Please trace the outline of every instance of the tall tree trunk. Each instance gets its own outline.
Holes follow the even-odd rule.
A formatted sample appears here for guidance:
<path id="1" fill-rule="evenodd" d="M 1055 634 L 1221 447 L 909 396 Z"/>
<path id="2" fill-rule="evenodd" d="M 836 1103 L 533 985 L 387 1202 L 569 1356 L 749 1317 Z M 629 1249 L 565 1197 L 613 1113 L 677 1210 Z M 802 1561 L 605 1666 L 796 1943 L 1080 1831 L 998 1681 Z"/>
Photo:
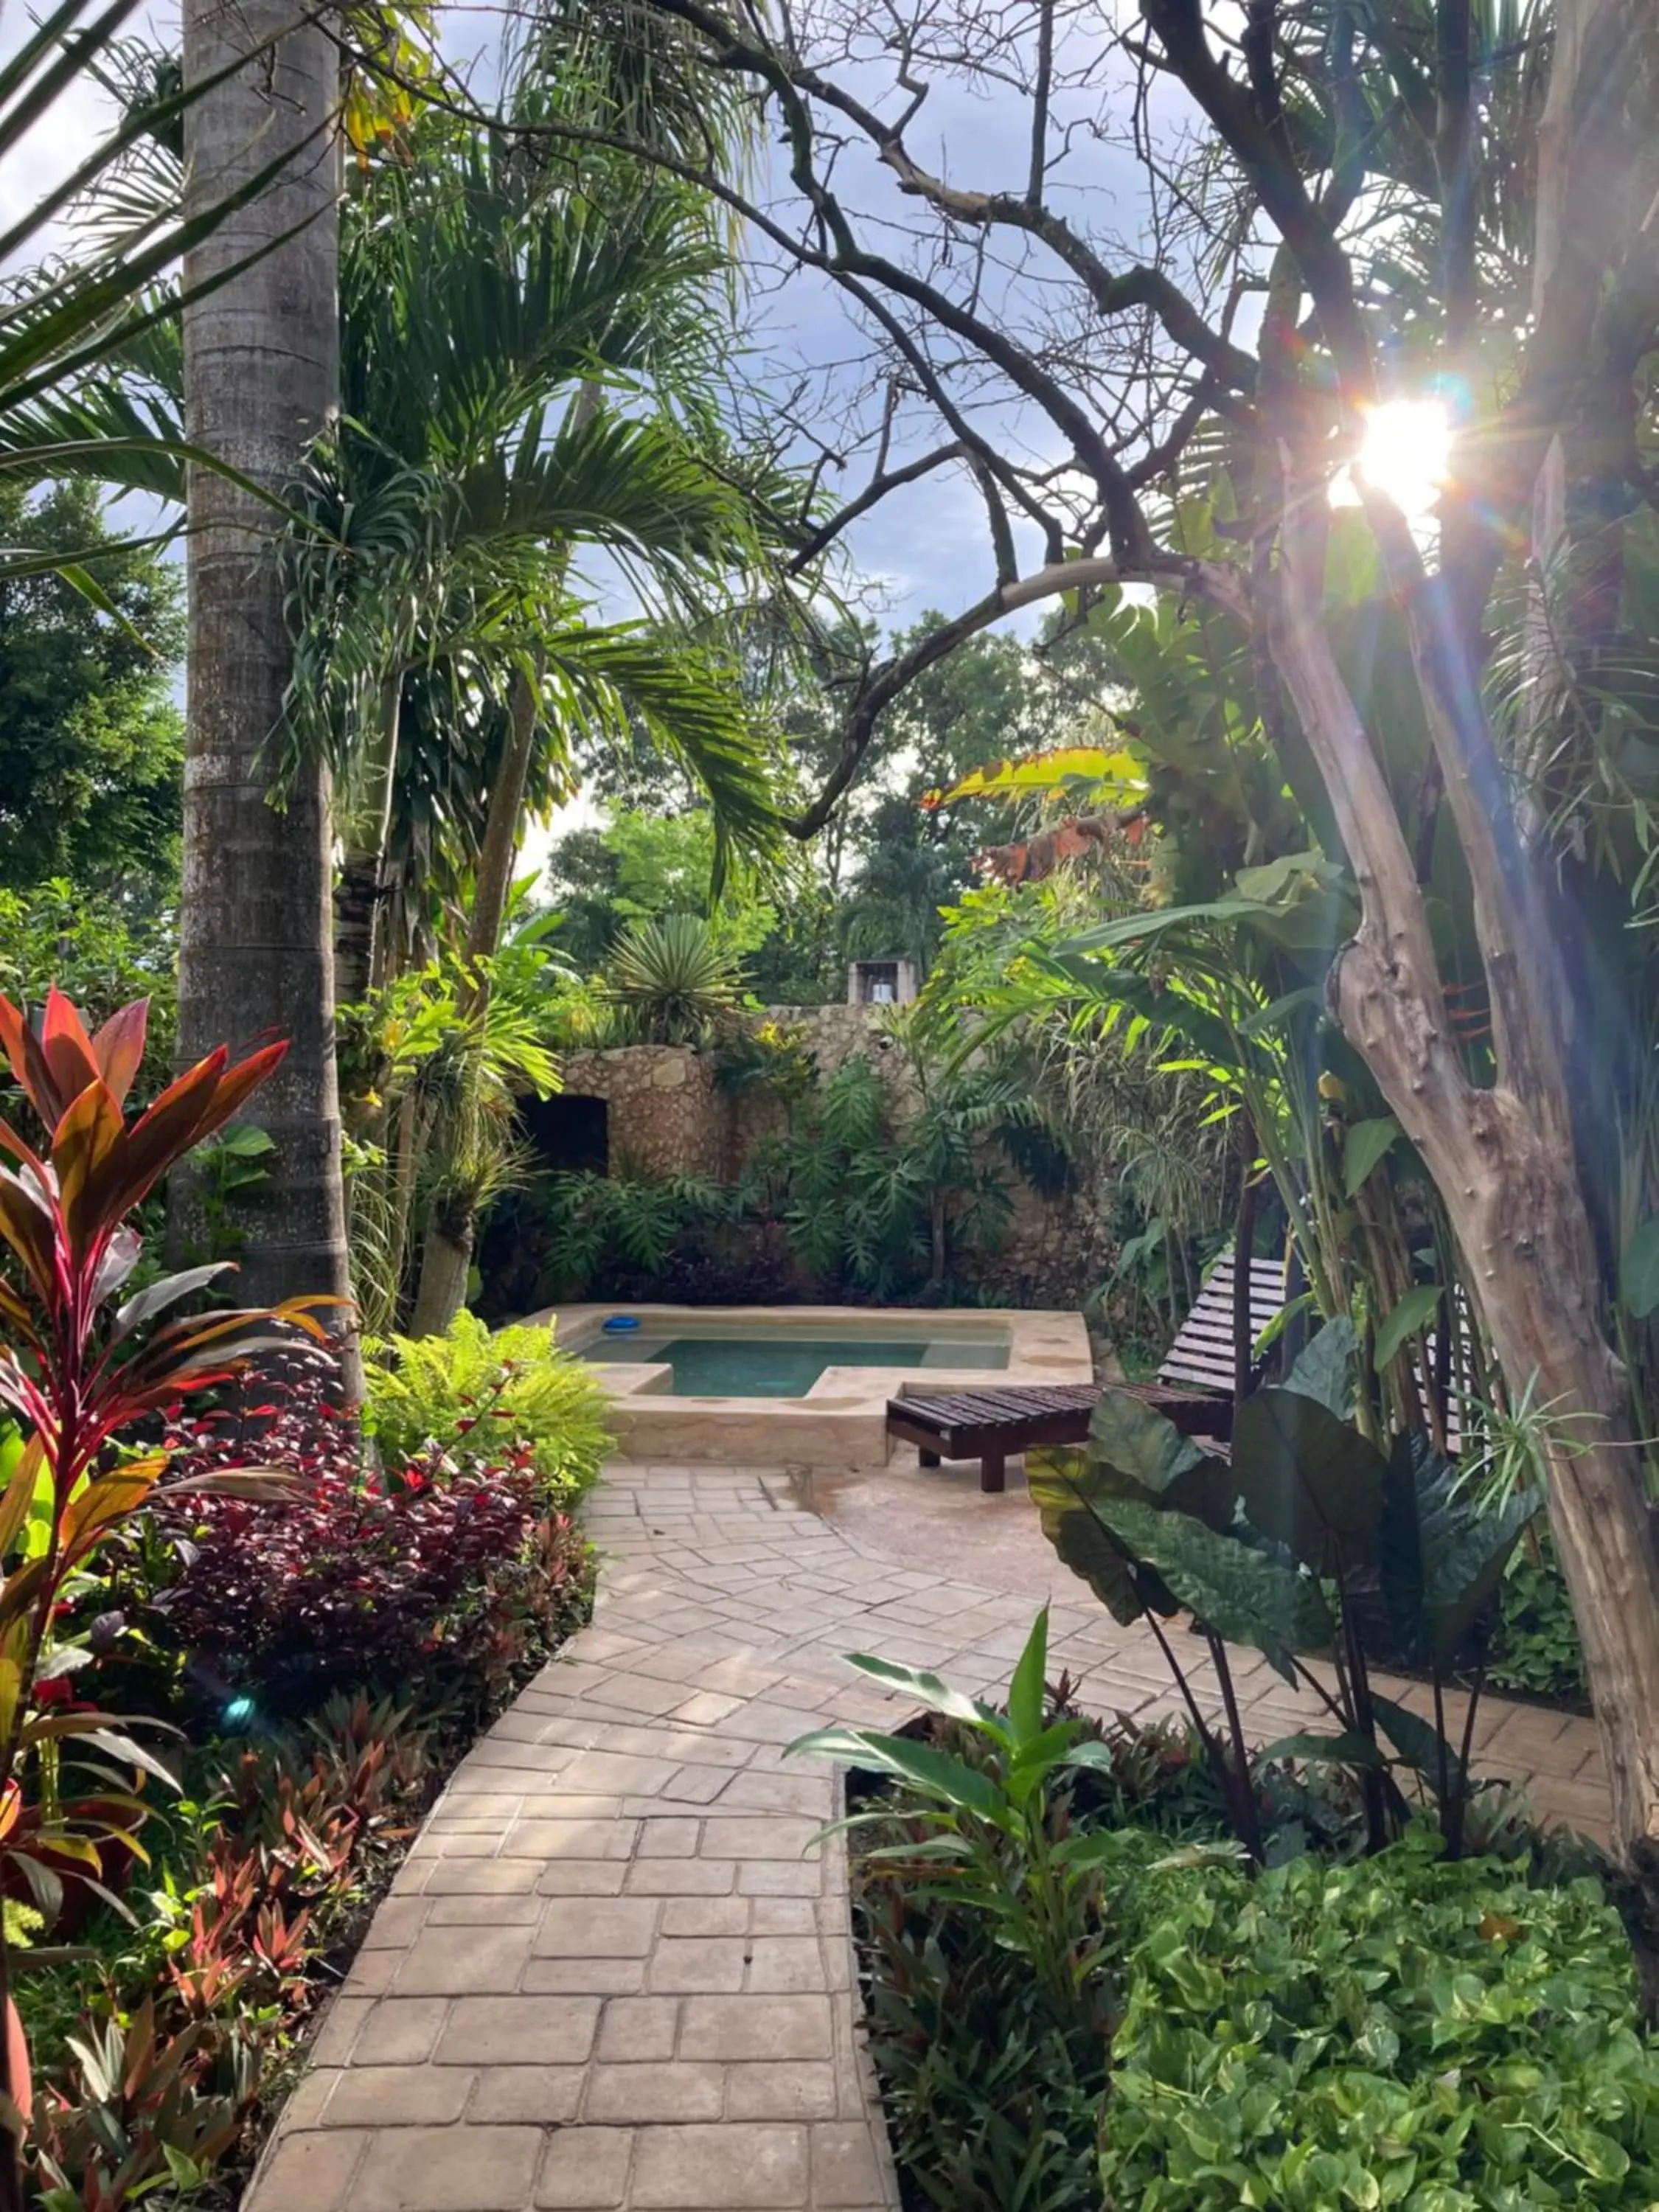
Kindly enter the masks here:
<path id="1" fill-rule="evenodd" d="M 240 1290 L 252 1303 L 305 1292 L 349 1293 L 333 1021 L 329 791 L 324 770 L 302 769 L 282 811 L 268 804 L 267 744 L 279 721 L 292 661 L 268 507 L 238 483 L 204 467 L 190 470 L 188 715 L 179 974 L 179 1057 L 189 1063 L 222 1042 L 241 1050 L 278 1036 L 290 1040 L 289 1055 L 250 1110 L 276 1141 L 269 1183 L 237 1223 L 246 1234 Z M 184 324 L 186 435 L 258 485 L 281 494 L 293 480 L 302 451 L 337 401 L 337 52 L 327 36 L 283 0 L 187 0 L 184 25 L 185 80 L 197 82 L 246 55 L 247 63 L 186 111 L 190 190 L 198 204 L 212 204 L 288 154 L 281 173 L 187 258 L 185 284 L 198 288 L 234 266 L 237 272 L 187 307 Z M 194 1210 L 187 1179 L 173 1193 L 173 1235 L 187 1241 Z M 355 1349 L 348 1341 L 348 1389 L 358 1381 Z"/>
<path id="2" fill-rule="evenodd" d="M 498 949 L 510 893 L 531 766 L 540 722 L 539 667 L 536 682 L 522 671 L 515 672 L 511 688 L 509 734 L 491 791 L 484 833 L 477 865 L 467 950 L 470 961 L 491 958 Z"/>
<path id="3" fill-rule="evenodd" d="M 345 1006 L 360 1003 L 367 995 L 375 977 L 378 945 L 385 932 L 384 906 L 387 890 L 386 857 L 393 812 L 402 696 L 401 672 L 388 677 L 381 687 L 378 724 L 363 771 L 363 787 L 359 803 L 344 829 L 342 860 L 335 894 L 334 973 L 337 1001 Z"/>
<path id="4" fill-rule="evenodd" d="M 1612 1792 L 1613 1838 L 1630 1883 L 1626 1905 L 1649 2010 L 1659 2014 L 1659 1560 L 1623 1370 L 1602 1333 L 1602 1278 L 1575 1149 L 1560 951 L 1517 843 L 1507 800 L 1489 789 L 1495 759 L 1474 684 L 1462 682 L 1434 623 L 1432 589 L 1421 584 L 1407 600 L 1407 623 L 1419 690 L 1472 878 L 1499 1062 L 1497 1083 L 1481 1089 L 1468 1079 L 1447 1012 L 1421 890 L 1383 773 L 1338 668 L 1321 615 L 1326 507 L 1322 480 L 1313 474 L 1285 486 L 1283 570 L 1269 622 L 1273 656 L 1320 769 L 1361 894 L 1364 918 L 1331 972 L 1332 1007 L 1429 1170 L 1470 1271 L 1469 1287 L 1512 1391 L 1532 1388 L 1542 1414 L 1550 1522 L 1573 1602 Z M 1406 557 L 1392 524 L 1379 518 L 1384 548 Z"/>

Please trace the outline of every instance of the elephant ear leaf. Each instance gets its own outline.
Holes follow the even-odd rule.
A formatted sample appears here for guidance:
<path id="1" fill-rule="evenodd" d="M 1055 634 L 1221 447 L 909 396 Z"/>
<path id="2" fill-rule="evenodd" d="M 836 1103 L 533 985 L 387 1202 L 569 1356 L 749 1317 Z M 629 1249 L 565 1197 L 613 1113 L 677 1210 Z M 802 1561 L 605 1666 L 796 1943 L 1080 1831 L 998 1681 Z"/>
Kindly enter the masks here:
<path id="1" fill-rule="evenodd" d="M 1027 1454 L 1027 1490 L 1039 1510 L 1042 1529 L 1064 1565 L 1090 1585 L 1119 1624 L 1128 1626 L 1150 1609 L 1167 1616 L 1179 1611 L 1179 1602 L 1156 1572 L 1115 1534 L 1102 1516 L 1113 1492 L 1082 1450 L 1054 1449 Z"/>
<path id="2" fill-rule="evenodd" d="M 1317 1582 L 1294 1566 L 1267 1554 L 1237 1537 L 1220 1534 L 1189 1516 L 1160 1511 L 1137 1501 L 1115 1498 L 1101 1503 L 1099 1512 L 1120 1542 L 1149 1563 L 1171 1593 L 1201 1624 L 1227 1641 L 1257 1648 L 1287 1680 L 1295 1681 L 1295 1655 L 1328 1649 L 1333 1633 L 1332 1620 Z"/>
<path id="3" fill-rule="evenodd" d="M 1374 1694 L 1371 1706 L 1376 1723 L 1393 1746 L 1401 1760 L 1426 1778 L 1438 1793 L 1463 1790 L 1467 1783 L 1460 1757 L 1433 1723 L 1393 1700 Z"/>
<path id="4" fill-rule="evenodd" d="M 1352 1420 L 1355 1401 L 1355 1382 L 1358 1361 L 1358 1336 L 1352 1322 L 1344 1316 L 1328 1321 L 1306 1345 L 1283 1387 L 1320 1403 L 1344 1423 Z"/>
<path id="5" fill-rule="evenodd" d="M 1104 1490 L 1199 1518 L 1220 1532 L 1229 1527 L 1235 1516 L 1236 1483 L 1229 1462 L 1206 1451 L 1176 1428 L 1172 1421 L 1130 1391 L 1109 1389 L 1102 1393 L 1091 1424 L 1090 1457 Z"/>
<path id="6" fill-rule="evenodd" d="M 1452 1664 L 1478 1617 L 1495 1594 L 1515 1542 L 1543 1504 L 1537 1489 L 1516 1491 L 1499 1505 L 1486 1508 L 1463 1493 L 1454 1463 L 1419 1432 L 1397 1438 L 1389 1462 L 1379 1543 L 1379 1579 L 1394 1632 L 1402 1651 L 1442 1672 Z"/>
<path id="7" fill-rule="evenodd" d="M 1375 1565 L 1387 1465 L 1377 1449 L 1318 1399 L 1286 1388 L 1259 1391 L 1238 1409 L 1234 1425 L 1233 1468 L 1241 1504 L 1252 1525 L 1322 1575 Z"/>

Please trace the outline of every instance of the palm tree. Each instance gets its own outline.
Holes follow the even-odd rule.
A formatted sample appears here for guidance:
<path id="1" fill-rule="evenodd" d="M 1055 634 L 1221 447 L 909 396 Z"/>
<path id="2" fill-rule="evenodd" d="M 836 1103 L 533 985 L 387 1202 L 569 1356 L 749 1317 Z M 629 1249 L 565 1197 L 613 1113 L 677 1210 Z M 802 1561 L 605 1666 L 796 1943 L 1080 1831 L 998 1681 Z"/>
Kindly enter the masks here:
<path id="1" fill-rule="evenodd" d="M 544 805 L 568 779 L 573 737 L 647 738 L 675 757 L 712 796 L 726 842 L 764 839 L 774 818 L 733 654 L 709 647 L 709 612 L 750 589 L 786 530 L 779 484 L 728 450 L 714 403 L 726 319 L 711 289 L 726 263 L 701 198 L 680 186 L 544 169 L 496 135 L 433 115 L 413 135 L 414 161 L 370 171 L 347 209 L 343 262 L 344 352 L 341 423 L 309 454 L 285 564 L 288 623 L 297 644 L 280 746 L 260 760 L 307 807 L 321 769 L 334 775 L 345 859 L 337 951 L 347 999 L 394 968 L 413 942 L 429 957 L 432 890 L 471 893 L 465 964 L 485 994 L 526 800 Z M 127 480 L 165 490 L 179 370 L 161 333 L 149 331 L 123 386 L 105 380 L 0 429 L 15 446 L 98 428 L 125 435 Z M 578 565 L 590 545 L 622 564 L 656 624 L 594 624 L 577 596 Z M 428 1256 L 448 1285 L 465 1284 L 471 1222 Z"/>
<path id="2" fill-rule="evenodd" d="M 711 655 L 586 618 L 573 591 L 585 546 L 626 563 L 641 602 L 668 615 L 761 559 L 754 498 L 706 419 L 686 422 L 665 402 L 697 404 L 714 370 L 706 288 L 720 266 L 695 201 L 678 187 L 618 209 L 549 185 L 483 131 L 462 135 L 444 118 L 429 157 L 379 178 L 347 222 L 343 290 L 346 340 L 343 423 L 311 474 L 308 528 L 293 542 L 291 615 L 301 641 L 291 741 L 329 756 L 344 793 L 338 951 L 343 996 L 359 996 L 384 961 L 384 917 L 413 889 L 396 864 L 411 812 L 441 807 L 451 857 L 473 872 L 471 951 L 494 951 L 526 794 L 544 801 L 568 770 L 568 735 L 627 708 L 712 790 L 732 830 L 757 830 L 767 814 L 763 787 L 738 714 L 735 672 L 725 681 Z"/>
<path id="3" fill-rule="evenodd" d="M 448 782 L 450 860 L 471 873 L 463 1012 L 484 1012 L 526 802 L 568 775 L 571 738 L 641 729 L 708 789 L 727 839 L 763 838 L 774 820 L 734 663 L 636 626 L 594 624 L 574 594 L 576 568 L 590 546 L 626 566 L 638 599 L 668 623 L 744 590 L 767 568 L 766 504 L 726 453 L 703 398 L 714 370 L 707 287 L 720 268 L 700 203 L 678 187 L 600 198 L 527 169 L 517 149 L 444 122 L 439 158 L 386 179 L 385 206 L 353 221 L 347 254 L 348 413 L 316 484 L 315 535 L 297 537 L 293 564 L 302 652 L 294 740 L 331 750 L 352 799 L 341 920 L 346 970 L 362 985 L 392 965 L 381 911 L 425 903 L 426 884 L 394 872 L 401 782 Z M 475 1176 L 461 1176 L 428 1210 L 413 1328 L 446 1327 L 464 1297 L 479 1203 Z"/>
<path id="4" fill-rule="evenodd" d="M 186 1066 L 226 1039 L 239 1051 L 280 1036 L 291 1041 L 282 1073 L 252 1111 L 273 1139 L 268 1197 L 243 1259 L 243 1295 L 262 1304 L 305 1291 L 349 1296 L 333 1024 L 329 789 L 325 763 L 312 759 L 291 778 L 280 810 L 269 804 L 265 750 L 283 719 L 294 662 L 280 574 L 272 553 L 270 499 L 284 494 L 338 398 L 337 243 L 339 56 L 325 27 L 284 0 L 188 0 L 184 16 L 184 83 L 204 88 L 185 117 L 186 187 L 194 204 L 238 195 L 279 156 L 284 166 L 185 258 L 183 331 L 184 425 L 188 441 L 226 467 L 188 467 L 190 629 L 178 1047 Z M 190 1182 L 175 1178 L 171 1204 L 174 1237 L 185 1237 L 192 1208 Z"/>

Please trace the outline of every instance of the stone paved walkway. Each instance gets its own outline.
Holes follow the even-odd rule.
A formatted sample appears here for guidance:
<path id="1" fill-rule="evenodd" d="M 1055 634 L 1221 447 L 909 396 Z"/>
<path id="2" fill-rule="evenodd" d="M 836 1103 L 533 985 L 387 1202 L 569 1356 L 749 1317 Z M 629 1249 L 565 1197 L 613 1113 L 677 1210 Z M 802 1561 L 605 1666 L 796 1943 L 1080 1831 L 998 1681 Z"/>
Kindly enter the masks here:
<path id="1" fill-rule="evenodd" d="M 980 1581 L 945 1579 L 953 1474 L 926 1477 L 926 1542 L 883 1540 L 891 1519 L 811 1510 L 814 1491 L 778 1471 L 616 1467 L 588 1504 L 588 1523 L 607 1557 L 595 1618 L 460 1765 L 378 1915 L 247 2201 L 247 2212 L 888 2212 L 897 2199 L 855 2014 L 843 1852 L 808 1845 L 838 1802 L 832 1772 L 782 1757 L 783 1745 L 827 1719 L 874 1719 L 887 1705 L 841 1662 L 855 1648 L 933 1668 L 974 1692 L 1004 1685 L 1034 1610 L 1032 1583 L 1048 1573 L 1024 1497 L 985 1501 L 956 1478 Z M 1605 1820 L 1605 1797 L 1589 1723 L 1492 1702 L 1481 1726 L 1481 1768 L 1531 1777 L 1540 1807 L 1585 1828 Z M 1150 1638 L 1119 1629 L 1063 1570 L 1056 1571 L 1053 1652 L 1097 1710 L 1148 1715 L 1172 1709 L 1168 1678 Z M 1310 1718 L 1310 1706 L 1248 1653 L 1239 1662 L 1246 1725 L 1257 1737 L 1283 1733 Z M 988 1573 L 987 1507 L 1005 1516 L 1010 1574 Z M 914 1473 L 870 1477 L 889 1501 Z"/>

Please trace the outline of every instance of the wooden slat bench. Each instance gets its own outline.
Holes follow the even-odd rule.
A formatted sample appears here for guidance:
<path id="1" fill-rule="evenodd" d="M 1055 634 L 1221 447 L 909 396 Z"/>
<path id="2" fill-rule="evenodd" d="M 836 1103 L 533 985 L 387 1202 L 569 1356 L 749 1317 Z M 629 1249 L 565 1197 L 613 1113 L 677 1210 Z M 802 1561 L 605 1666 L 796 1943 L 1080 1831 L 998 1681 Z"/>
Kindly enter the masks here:
<path id="1" fill-rule="evenodd" d="M 922 1467 L 937 1468 L 944 1459 L 981 1461 L 981 1490 L 992 1493 L 1005 1490 L 1006 1457 L 1035 1447 L 1085 1442 L 1100 1393 L 1097 1385 L 1008 1386 L 999 1391 L 975 1389 L 933 1395 L 910 1391 L 888 1401 L 886 1424 L 889 1436 L 916 1445 Z M 1231 1432 L 1231 1400 L 1148 1385 L 1129 1387 L 1167 1414 L 1185 1433 L 1220 1437 Z"/>
<path id="2" fill-rule="evenodd" d="M 916 1445 L 923 1467 L 938 1467 L 943 1459 L 981 1461 L 981 1490 L 994 1493 L 1005 1489 L 1006 1458 L 1030 1448 L 1085 1442 L 1100 1390 L 1097 1385 L 1004 1385 L 936 1393 L 911 1389 L 887 1402 L 886 1428 L 890 1437 Z M 1152 1384 L 1123 1386 L 1166 1415 L 1183 1433 L 1221 1440 L 1231 1437 L 1235 1370 L 1232 1259 L 1218 1261 Z M 1249 1293 L 1251 1342 L 1256 1340 L 1285 1304 L 1284 1268 L 1279 1261 L 1252 1260 Z"/>

